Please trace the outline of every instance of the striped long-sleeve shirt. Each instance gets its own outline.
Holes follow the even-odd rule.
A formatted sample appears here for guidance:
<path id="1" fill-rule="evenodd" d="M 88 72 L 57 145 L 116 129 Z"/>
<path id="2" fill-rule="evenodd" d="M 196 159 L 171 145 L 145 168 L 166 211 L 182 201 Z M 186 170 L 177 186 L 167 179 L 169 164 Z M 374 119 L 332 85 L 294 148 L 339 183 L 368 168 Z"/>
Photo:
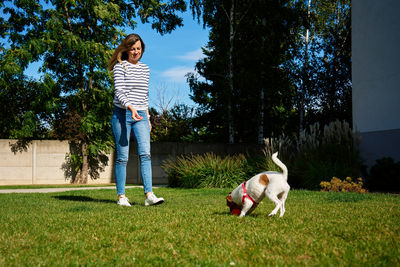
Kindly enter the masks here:
<path id="1" fill-rule="evenodd" d="M 113 68 L 114 74 L 114 82 L 115 92 L 114 99 L 113 103 L 118 107 L 126 109 L 128 105 L 132 105 L 136 110 L 144 110 L 148 109 L 148 95 L 149 75 L 150 71 L 148 66 L 145 64 L 140 62 L 137 64 L 132 64 L 127 61 L 123 61 L 123 64 L 118 62 Z"/>

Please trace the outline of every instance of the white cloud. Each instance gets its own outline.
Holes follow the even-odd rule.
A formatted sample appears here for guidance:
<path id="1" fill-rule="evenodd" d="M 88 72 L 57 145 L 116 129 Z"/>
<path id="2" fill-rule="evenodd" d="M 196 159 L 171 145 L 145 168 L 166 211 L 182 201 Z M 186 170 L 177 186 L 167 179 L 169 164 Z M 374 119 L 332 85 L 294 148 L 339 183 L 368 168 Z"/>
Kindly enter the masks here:
<path id="1" fill-rule="evenodd" d="M 168 82 L 182 83 L 186 83 L 186 79 L 185 75 L 189 72 L 194 72 L 194 68 L 193 67 L 181 66 L 176 66 L 166 70 L 161 73 L 161 77 L 162 77 L 166 78 Z"/>
<path id="2" fill-rule="evenodd" d="M 167 69 L 159 73 L 159 77 L 163 78 L 165 82 L 181 84 L 187 84 L 185 75 L 190 72 L 195 72 L 195 65 L 198 60 L 204 58 L 204 54 L 202 52 L 201 48 L 195 50 L 187 52 L 183 54 L 178 56 L 174 56 L 174 58 L 185 61 L 184 65 L 177 65 Z"/>
<path id="3" fill-rule="evenodd" d="M 176 58 L 187 61 L 191 61 L 196 62 L 201 59 L 205 57 L 201 48 L 198 49 L 193 51 L 187 52 L 186 53 L 182 55 L 176 56 Z"/>

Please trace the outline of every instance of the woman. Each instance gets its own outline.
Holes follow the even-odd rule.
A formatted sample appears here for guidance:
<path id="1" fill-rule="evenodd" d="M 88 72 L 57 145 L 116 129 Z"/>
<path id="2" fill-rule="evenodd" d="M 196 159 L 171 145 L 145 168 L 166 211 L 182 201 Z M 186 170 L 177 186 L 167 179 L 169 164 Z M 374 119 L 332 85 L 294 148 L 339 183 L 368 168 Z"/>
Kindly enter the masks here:
<path id="1" fill-rule="evenodd" d="M 140 170 L 144 188 L 146 206 L 164 203 L 164 198 L 157 198 L 152 191 L 152 177 L 150 147 L 150 138 L 151 124 L 149 119 L 148 102 L 149 67 L 143 63 L 139 61 L 145 50 L 145 45 L 139 35 L 135 34 L 129 34 L 116 49 L 109 62 L 108 66 L 108 70 L 113 70 L 114 74 L 114 80 L 115 94 L 113 102 L 114 104 L 114 109 L 111 121 L 112 131 L 115 139 L 116 153 L 115 171 L 118 200 L 117 204 L 124 206 L 131 206 L 128 199 L 125 195 L 126 169 L 129 152 L 129 141 L 131 133 L 136 141 L 140 160 Z"/>

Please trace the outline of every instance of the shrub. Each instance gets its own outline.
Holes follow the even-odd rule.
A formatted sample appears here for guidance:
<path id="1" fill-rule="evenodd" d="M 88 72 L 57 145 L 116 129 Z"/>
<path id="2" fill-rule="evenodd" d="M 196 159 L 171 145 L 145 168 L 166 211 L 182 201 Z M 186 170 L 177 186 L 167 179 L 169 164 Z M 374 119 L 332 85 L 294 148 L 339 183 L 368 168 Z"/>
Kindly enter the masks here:
<path id="1" fill-rule="evenodd" d="M 400 192 L 400 161 L 396 163 L 392 158 L 385 157 L 377 160 L 375 165 L 371 167 L 369 175 L 367 176 L 366 185 L 368 189 L 372 191 L 391 192 Z"/>
<path id="2" fill-rule="evenodd" d="M 265 140 L 265 148 L 266 154 L 271 154 L 276 151 L 279 151 L 280 157 L 287 166 L 289 171 L 289 182 L 293 188 L 318 189 L 321 182 L 326 177 L 342 177 L 358 175 L 362 167 L 362 163 L 359 154 L 359 146 L 360 138 L 358 134 L 355 135 L 347 122 L 334 121 L 327 125 L 322 130 L 318 123 L 312 125 L 307 129 L 303 130 L 298 137 L 294 136 L 290 138 L 283 136 L 277 138 Z"/>
<path id="3" fill-rule="evenodd" d="M 299 137 L 292 137 L 282 136 L 275 138 L 265 139 L 264 155 L 249 156 L 239 155 L 222 158 L 212 153 L 201 155 L 183 155 L 174 160 L 169 160 L 162 165 L 167 174 L 169 186 L 193 188 L 208 187 L 231 188 L 255 174 L 267 170 L 282 171 L 271 161 L 271 156 L 274 152 L 279 151 L 279 157 L 289 169 L 289 183 L 294 188 L 319 189 L 321 181 L 326 177 L 342 177 L 359 175 L 361 167 L 361 162 L 358 151 L 359 138 L 355 136 L 347 122 L 335 121 L 321 129 L 318 123 L 311 126 L 302 132 Z"/>
<path id="4" fill-rule="evenodd" d="M 320 183 L 321 189 L 321 191 L 343 192 L 351 192 L 364 193 L 368 192 L 367 190 L 362 188 L 363 184 L 362 182 L 362 178 L 357 178 L 357 182 L 353 182 L 351 177 L 347 177 L 344 181 L 336 177 L 333 177 L 330 182 L 324 181 Z"/>
<path id="5" fill-rule="evenodd" d="M 262 151 L 265 153 L 250 154 L 252 155 L 248 154 L 246 155 L 247 165 L 247 172 L 249 176 L 250 176 L 266 171 L 273 171 L 282 172 L 281 168 L 276 165 L 272 160 L 271 155 L 267 154 L 266 151 Z M 249 179 L 250 177 L 246 178 Z"/>
<path id="6" fill-rule="evenodd" d="M 201 155 L 194 155 L 192 154 L 179 156 L 176 160 L 167 160 L 162 167 L 168 176 L 168 183 L 170 187 L 201 188 L 231 188 L 236 186 L 243 181 L 248 179 L 249 167 L 245 156 L 241 154 L 233 156 L 227 156 L 223 158 L 212 153 L 208 153 Z"/>

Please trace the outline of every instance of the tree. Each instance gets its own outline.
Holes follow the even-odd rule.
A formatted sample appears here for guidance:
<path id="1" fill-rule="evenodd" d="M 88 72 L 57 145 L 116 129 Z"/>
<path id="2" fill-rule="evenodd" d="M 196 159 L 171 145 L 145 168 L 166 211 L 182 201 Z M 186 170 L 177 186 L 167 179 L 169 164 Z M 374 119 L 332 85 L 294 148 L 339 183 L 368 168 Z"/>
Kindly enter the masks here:
<path id="1" fill-rule="evenodd" d="M 192 126 L 192 122 L 195 112 L 194 108 L 183 104 L 175 104 L 172 108 L 168 110 L 164 109 L 159 113 L 154 109 L 150 110 L 152 128 L 151 135 L 151 142 L 168 142 L 199 141 L 194 139 L 195 132 Z"/>
<path id="2" fill-rule="evenodd" d="M 350 0 L 336 0 L 334 1 L 319 1 L 316 7 L 319 17 L 318 23 L 323 41 L 322 47 L 323 55 L 321 58 L 321 70 L 319 74 L 317 87 L 324 89 L 320 91 L 321 101 L 320 109 L 316 115 L 318 120 L 323 123 L 327 123 L 336 119 L 344 120 L 352 124 L 352 96 L 351 67 L 351 4 Z"/>
<path id="3" fill-rule="evenodd" d="M 24 69 L 28 66 L 31 61 L 39 59 L 37 55 L 20 46 L 24 40 L 18 32 L 22 32 L 27 28 L 34 28 L 39 18 L 38 13 L 41 7 L 33 2 L 25 3 L 27 12 L 6 8 L 3 0 L 0 2 L 0 8 L 12 15 L 7 19 L 0 17 L 0 36 L 3 42 L 8 40 L 9 44 L 1 43 L 0 50 L 0 101 L 2 104 L 0 108 L 0 138 L 6 138 L 30 140 L 47 138 L 49 134 L 48 126 L 52 120 L 51 114 L 56 104 L 59 91 L 59 87 L 51 80 L 49 76 L 44 76 L 41 81 L 37 81 L 24 75 Z M 22 4 L 17 3 L 18 7 Z"/>
<path id="4" fill-rule="evenodd" d="M 31 1 L 14 1 L 14 6 L 4 8 L 4 12 L 9 15 L 7 22 L 1 21 L 8 26 L 6 33 L 13 44 L 7 53 L 15 53 L 19 51 L 26 56 L 26 62 L 19 65 L 22 70 L 26 68 L 28 62 L 42 60 L 41 72 L 48 74 L 46 79 L 51 79 L 59 93 L 58 97 L 57 110 L 53 112 L 54 120 L 53 138 L 68 138 L 79 148 L 77 153 L 69 156 L 70 162 L 74 164 L 76 172 L 75 183 L 86 183 L 88 178 L 90 162 L 95 161 L 112 147 L 111 132 L 109 128 L 109 122 L 112 109 L 112 82 L 111 75 L 106 72 L 106 64 L 112 53 L 112 48 L 116 46 L 124 36 L 124 32 L 120 29 L 127 27 L 134 28 L 136 23 L 135 18 L 140 19 L 143 23 L 150 22 L 153 28 L 162 34 L 167 33 L 182 25 L 182 20 L 174 12 L 186 10 L 186 3 L 182 0 L 169 1 L 167 4 L 162 1 L 127 1 L 117 0 L 113 1 L 97 0 L 90 1 L 76 0 L 58 0 L 46 1 L 46 5 L 42 2 L 30 0 Z M 33 111 L 22 108 L 25 114 Z M 95 169 L 91 174 L 96 175 Z"/>
<path id="5" fill-rule="evenodd" d="M 324 125 L 337 119 L 351 122 L 351 41 L 350 0 L 323 0 L 319 1 L 303 0 L 294 0 L 290 2 L 306 14 L 303 20 L 303 26 L 299 31 L 299 36 L 293 60 L 287 65 L 294 84 L 297 88 L 296 106 L 299 118 L 299 133 L 306 126 L 318 122 Z"/>
<path id="6" fill-rule="evenodd" d="M 301 132 L 303 132 L 304 124 L 304 111 L 305 113 L 304 107 L 306 103 L 306 99 L 309 94 L 311 90 L 310 86 L 311 84 L 310 78 L 311 78 L 310 72 L 311 68 L 310 66 L 311 64 L 309 55 L 310 53 L 309 49 L 311 41 L 310 38 L 310 30 L 311 26 L 309 22 L 311 17 L 311 0 L 308 0 L 306 8 L 307 8 L 307 15 L 306 19 L 307 23 L 305 23 L 305 34 L 302 38 L 304 46 L 304 49 L 302 55 L 302 64 L 300 78 L 301 76 L 301 83 L 299 87 L 298 103 L 299 121 L 299 137 Z"/>
<path id="7" fill-rule="evenodd" d="M 210 28 L 209 44 L 204 48 L 205 58 L 196 64 L 197 71 L 206 81 L 199 79 L 193 74 L 188 74 L 188 80 L 193 94 L 192 98 L 204 110 L 200 121 L 215 138 L 220 141 L 232 140 L 229 121 L 231 117 L 236 142 L 258 142 L 266 135 L 279 134 L 283 128 L 288 127 L 287 118 L 291 116 L 293 91 L 282 65 L 290 55 L 287 51 L 294 42 L 290 32 L 298 23 L 296 11 L 285 2 L 269 1 L 227 1 L 192 1 L 192 10 L 198 16 L 202 14 L 204 24 Z M 228 10 L 235 10 L 234 14 L 226 15 Z M 287 120 L 282 123 L 282 116 Z"/>
<path id="8" fill-rule="evenodd" d="M 193 12 L 197 12 L 198 18 L 202 12 L 201 10 L 202 8 L 204 13 L 209 12 L 214 13 L 218 8 L 224 12 L 218 12 L 224 14 L 223 18 L 226 18 L 229 26 L 229 35 L 228 56 L 228 60 L 227 65 L 228 71 L 227 75 L 228 91 L 226 95 L 227 97 L 227 117 L 228 129 L 229 143 L 234 143 L 235 138 L 234 133 L 234 129 L 232 99 L 232 95 L 235 90 L 234 77 L 234 62 L 235 38 L 238 28 L 242 21 L 246 16 L 251 6 L 252 0 L 249 5 L 241 5 L 242 1 L 231 0 L 228 8 L 225 8 L 225 4 L 221 1 L 191 1 Z M 238 11 L 243 8 L 247 10 L 243 12 Z M 209 23 L 209 21 L 204 20 L 205 24 Z M 204 18 L 208 18 L 207 15 L 203 15 Z"/>

